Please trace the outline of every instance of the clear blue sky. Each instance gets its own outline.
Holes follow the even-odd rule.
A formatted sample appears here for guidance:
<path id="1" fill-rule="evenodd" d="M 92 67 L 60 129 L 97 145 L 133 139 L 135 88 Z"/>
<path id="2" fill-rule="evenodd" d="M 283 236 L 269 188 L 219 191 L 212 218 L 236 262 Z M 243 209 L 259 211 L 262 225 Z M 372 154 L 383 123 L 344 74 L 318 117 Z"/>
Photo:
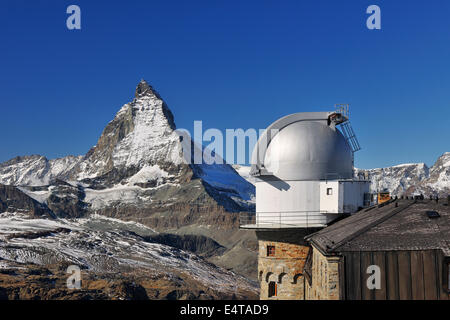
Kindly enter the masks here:
<path id="1" fill-rule="evenodd" d="M 431 166 L 438 156 L 450 149 L 450 0 L 415 1 L 335 1 L 236 1 L 152 1 L 81 1 L 43 1 L 3 0 L 0 4 L 0 93 L 2 141 L 0 151 L 0 162 L 18 155 L 41 154 L 51 158 L 74 154 L 84 154 L 95 144 L 104 127 L 123 104 L 131 100 L 137 83 L 143 77 L 160 92 L 173 112 L 178 127 L 192 129 L 193 120 L 203 120 L 204 128 L 264 128 L 279 117 L 295 112 L 327 110 L 336 103 L 350 103 L 352 123 L 363 149 L 356 154 L 356 166 L 364 168 L 387 166 L 407 162 L 424 162 Z M 66 7 L 71 4 L 80 5 L 82 13 L 82 31 L 69 31 L 66 27 Z M 366 29 L 366 8 L 373 3 L 381 7 L 382 30 Z"/>

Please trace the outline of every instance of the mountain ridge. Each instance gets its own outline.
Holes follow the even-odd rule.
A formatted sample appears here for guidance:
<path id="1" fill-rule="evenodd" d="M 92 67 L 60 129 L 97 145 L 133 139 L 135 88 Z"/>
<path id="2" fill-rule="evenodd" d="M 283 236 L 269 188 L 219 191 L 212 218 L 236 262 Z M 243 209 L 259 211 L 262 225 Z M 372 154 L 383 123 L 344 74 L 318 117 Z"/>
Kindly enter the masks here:
<path id="1" fill-rule="evenodd" d="M 371 169 L 359 169 L 355 168 L 355 174 L 367 175 L 371 182 L 371 192 L 382 191 L 387 188 L 393 196 L 407 196 L 420 195 L 436 197 L 446 197 L 450 192 L 450 152 L 445 152 L 440 156 L 430 168 L 424 163 L 407 163 L 388 167 Z"/>

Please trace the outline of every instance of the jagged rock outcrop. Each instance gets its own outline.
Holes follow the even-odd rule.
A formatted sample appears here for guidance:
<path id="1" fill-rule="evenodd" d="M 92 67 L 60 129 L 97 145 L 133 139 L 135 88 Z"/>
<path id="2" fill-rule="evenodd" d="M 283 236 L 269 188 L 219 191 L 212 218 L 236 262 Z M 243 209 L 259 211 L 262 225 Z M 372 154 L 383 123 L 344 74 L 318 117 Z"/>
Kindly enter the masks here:
<path id="1" fill-rule="evenodd" d="M 53 217 L 52 212 L 44 205 L 33 199 L 23 192 L 17 188 L 13 186 L 4 185 L 0 184 L 0 214 L 3 212 L 11 212 L 24 213 L 28 214 L 32 217 L 37 217 L 42 216 Z"/>

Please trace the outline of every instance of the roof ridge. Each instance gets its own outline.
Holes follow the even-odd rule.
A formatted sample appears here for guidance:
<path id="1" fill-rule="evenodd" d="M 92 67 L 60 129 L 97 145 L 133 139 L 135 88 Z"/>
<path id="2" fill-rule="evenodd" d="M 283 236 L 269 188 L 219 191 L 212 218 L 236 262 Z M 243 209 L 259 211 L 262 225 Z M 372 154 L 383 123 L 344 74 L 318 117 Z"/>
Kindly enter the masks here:
<path id="1" fill-rule="evenodd" d="M 411 202 L 401 207 L 394 209 L 388 213 L 384 215 L 360 229 L 356 231 L 334 245 L 331 249 L 331 251 L 333 251 L 342 246 L 346 243 L 372 228 L 377 225 L 378 225 L 387 220 L 398 213 L 406 209 L 416 203 L 416 201 Z"/>
<path id="2" fill-rule="evenodd" d="M 352 219 L 351 222 L 352 224 L 357 223 L 367 218 L 367 216 L 372 216 L 377 211 L 373 211 L 369 213 L 368 212 L 372 210 L 366 210 L 369 209 L 377 209 L 382 208 L 378 206 L 380 205 L 375 205 L 364 209 L 364 211 L 357 212 L 344 219 L 340 220 L 335 223 L 333 223 L 321 230 L 315 232 L 307 236 L 306 238 L 312 238 L 315 234 L 319 233 L 323 236 L 334 231 L 334 229 L 330 227 L 336 226 L 339 222 L 344 221 L 348 222 L 349 220 L 346 219 Z"/>

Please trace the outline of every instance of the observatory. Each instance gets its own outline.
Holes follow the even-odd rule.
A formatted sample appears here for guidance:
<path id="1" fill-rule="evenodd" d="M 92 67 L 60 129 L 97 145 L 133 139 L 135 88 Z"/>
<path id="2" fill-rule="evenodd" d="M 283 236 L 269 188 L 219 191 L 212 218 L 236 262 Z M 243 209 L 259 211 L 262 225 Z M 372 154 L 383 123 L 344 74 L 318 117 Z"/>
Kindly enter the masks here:
<path id="1" fill-rule="evenodd" d="M 354 154 L 360 148 L 349 122 L 348 113 L 348 106 L 338 106 L 334 112 L 309 112 L 292 114 L 282 118 L 271 124 L 257 142 L 252 157 L 251 175 L 257 178 L 256 184 L 256 220 L 240 227 L 244 228 L 310 228 L 323 227 L 343 214 L 350 214 L 365 206 L 369 200 L 369 181 L 354 178 L 353 164 Z M 341 130 L 337 129 L 340 124 Z"/>
<path id="2" fill-rule="evenodd" d="M 272 123 L 260 137 L 254 149 L 250 174 L 256 178 L 256 213 L 252 215 L 241 215 L 240 228 L 256 230 L 259 246 L 258 272 L 261 285 L 261 299 L 306 299 L 305 268 L 311 260 L 311 249 L 304 239 L 308 235 L 325 227 L 342 215 L 351 214 L 368 205 L 369 198 L 369 181 L 354 178 L 354 153 L 361 149 L 349 122 L 348 105 L 337 105 L 334 111 L 326 112 L 307 112 L 288 115 Z"/>

